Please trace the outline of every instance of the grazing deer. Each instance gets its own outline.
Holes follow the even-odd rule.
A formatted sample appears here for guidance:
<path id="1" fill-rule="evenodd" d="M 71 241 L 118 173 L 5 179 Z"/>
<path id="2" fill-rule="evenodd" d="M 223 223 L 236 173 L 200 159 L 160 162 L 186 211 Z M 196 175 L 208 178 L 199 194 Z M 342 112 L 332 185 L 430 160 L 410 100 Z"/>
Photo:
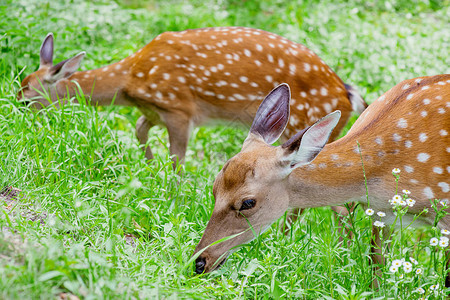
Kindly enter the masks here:
<path id="1" fill-rule="evenodd" d="M 395 181 L 390 173 L 393 168 L 401 168 L 400 188 L 408 188 L 416 203 L 402 219 L 407 224 L 411 223 L 413 215 L 421 212 L 426 207 L 430 207 L 429 199 L 449 200 L 450 146 L 449 132 L 450 128 L 450 74 L 406 80 L 394 87 L 369 106 L 343 138 L 326 145 L 328 139 L 339 122 L 340 112 L 336 111 L 324 117 L 311 126 L 299 132 L 281 146 L 271 146 L 283 132 L 288 124 L 290 96 L 289 85 L 282 84 L 268 95 L 259 107 L 249 133 L 240 152 L 226 163 L 216 178 L 213 187 L 215 206 L 208 224 L 195 252 L 203 251 L 196 260 L 196 273 L 211 272 L 224 261 L 231 248 L 254 239 L 254 233 L 260 234 L 289 209 L 341 205 L 353 200 L 367 207 L 366 190 L 361 161 L 362 156 L 367 182 L 370 207 L 386 213 L 385 221 L 392 224 L 395 218 L 389 201 L 395 192 Z M 432 225 L 436 214 L 432 208 L 426 214 L 422 214 L 420 220 Z M 450 230 L 450 214 L 439 221 L 438 227 Z M 234 235 L 231 239 L 211 245 L 215 242 Z M 253 229 L 249 231 L 249 223 Z"/>
<path id="2" fill-rule="evenodd" d="M 40 68 L 24 79 L 18 97 L 35 100 L 35 106 L 49 106 L 53 101 L 56 105 L 59 98 L 75 96 L 78 85 L 84 94 L 90 96 L 91 103 L 101 105 L 111 104 L 135 106 L 144 114 L 137 121 L 136 134 L 148 160 L 153 158 L 151 150 L 147 145 L 148 131 L 153 125 L 165 125 L 169 131 L 170 154 L 182 161 L 185 155 L 188 138 L 193 127 L 217 120 L 244 124 L 250 126 L 257 109 L 265 94 L 282 82 L 290 83 L 292 90 L 291 110 L 292 116 L 282 139 L 287 140 L 290 134 L 312 123 L 329 112 L 339 109 L 343 115 L 331 139 L 336 138 L 353 110 L 361 114 L 367 105 L 351 86 L 347 85 L 315 54 L 304 46 L 293 42 L 274 34 L 255 29 L 236 27 L 220 27 L 162 33 L 147 45 L 132 55 L 118 62 L 95 70 L 77 71 L 84 56 L 85 51 L 53 66 L 53 34 L 48 34 L 40 48 Z"/>

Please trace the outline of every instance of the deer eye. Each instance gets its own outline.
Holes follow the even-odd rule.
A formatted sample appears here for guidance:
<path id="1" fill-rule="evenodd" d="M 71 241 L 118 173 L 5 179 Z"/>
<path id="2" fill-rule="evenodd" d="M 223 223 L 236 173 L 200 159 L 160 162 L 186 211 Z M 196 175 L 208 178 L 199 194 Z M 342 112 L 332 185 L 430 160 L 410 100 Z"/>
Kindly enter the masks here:
<path id="1" fill-rule="evenodd" d="M 238 210 L 240 211 L 247 210 L 253 208 L 256 204 L 256 200 L 252 199 L 248 199 L 244 201 L 243 202 L 240 209 Z"/>

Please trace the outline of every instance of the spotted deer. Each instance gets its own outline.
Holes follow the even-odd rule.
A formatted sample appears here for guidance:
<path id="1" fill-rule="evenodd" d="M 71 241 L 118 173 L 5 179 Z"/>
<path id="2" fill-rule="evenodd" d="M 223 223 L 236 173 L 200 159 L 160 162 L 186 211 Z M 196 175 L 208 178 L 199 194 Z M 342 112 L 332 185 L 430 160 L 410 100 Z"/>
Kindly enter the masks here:
<path id="1" fill-rule="evenodd" d="M 419 214 L 426 206 L 430 209 L 415 222 L 433 224 L 435 212 L 430 207 L 430 199 L 449 200 L 450 146 L 449 132 L 450 128 L 450 74 L 406 80 L 392 88 L 368 107 L 345 136 L 334 142 L 326 144 L 341 116 L 339 111 L 332 112 L 312 125 L 299 132 L 280 146 L 271 146 L 283 132 L 288 124 L 290 96 L 289 85 L 282 84 L 268 95 L 259 107 L 249 133 L 240 152 L 226 163 L 216 178 L 213 187 L 215 206 L 208 224 L 194 253 L 200 252 L 195 265 L 197 273 L 210 272 L 222 264 L 232 248 L 249 241 L 262 232 L 289 209 L 318 207 L 343 204 L 351 201 L 358 202 L 367 207 L 368 203 L 373 210 L 385 212 L 384 222 L 392 224 L 395 218 L 391 205 L 388 201 L 396 191 L 395 181 L 391 173 L 392 168 L 400 168 L 399 189 L 409 189 L 416 203 L 402 219 L 408 225 L 415 214 Z M 450 215 L 446 215 L 437 225 L 444 229 L 450 229 Z M 369 203 L 366 197 L 366 189 L 361 160 L 363 161 L 367 183 Z M 230 236 L 234 237 L 219 243 L 213 243 Z M 374 256 L 380 264 L 380 256 Z"/>
<path id="2" fill-rule="evenodd" d="M 343 116 L 331 138 L 335 139 L 346 123 L 352 111 L 361 113 L 367 105 L 352 87 L 345 84 L 319 57 L 306 47 L 274 34 L 256 29 L 236 27 L 222 27 L 188 30 L 177 32 L 166 32 L 159 35 L 147 45 L 130 56 L 110 65 L 95 70 L 77 71 L 85 55 L 84 51 L 69 59 L 53 65 L 53 35 L 49 34 L 44 40 L 40 50 L 40 68 L 24 79 L 18 98 L 35 99 L 34 106 L 48 106 L 52 102 L 57 104 L 58 98 L 75 96 L 78 85 L 84 94 L 90 97 L 92 103 L 96 105 L 109 105 L 113 102 L 118 105 L 136 106 L 142 113 L 136 124 L 136 134 L 148 160 L 153 158 L 152 151 L 147 145 L 149 129 L 157 124 L 167 127 L 170 145 L 170 154 L 182 161 L 185 155 L 189 136 L 193 127 L 210 123 L 217 120 L 250 126 L 257 109 L 265 94 L 282 82 L 290 83 L 292 89 L 291 118 L 282 139 L 287 140 L 290 134 L 310 124 L 331 111 L 339 109 Z M 49 97 L 42 97 L 45 90 Z"/>

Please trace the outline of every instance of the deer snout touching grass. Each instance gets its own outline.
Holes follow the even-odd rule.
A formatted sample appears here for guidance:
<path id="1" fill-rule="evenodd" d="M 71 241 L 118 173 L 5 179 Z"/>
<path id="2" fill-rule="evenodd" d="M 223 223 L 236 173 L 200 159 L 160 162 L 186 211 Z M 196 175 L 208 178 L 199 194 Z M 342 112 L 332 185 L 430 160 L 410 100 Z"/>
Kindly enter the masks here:
<path id="1" fill-rule="evenodd" d="M 375 211 L 383 211 L 387 225 L 397 218 L 389 201 L 397 189 L 391 173 L 392 168 L 402 168 L 400 184 L 409 190 L 415 199 L 415 205 L 408 209 L 402 221 L 408 222 L 417 215 L 422 222 L 432 225 L 437 219 L 429 199 L 439 199 L 446 202 L 449 198 L 450 148 L 449 132 L 450 128 L 450 74 L 406 80 L 397 85 L 373 102 L 355 123 L 346 136 L 334 142 L 326 144 L 339 122 L 342 113 L 336 110 L 297 133 L 281 146 L 271 146 L 285 130 L 289 117 L 290 90 L 287 84 L 283 84 L 274 89 L 262 102 L 257 112 L 249 133 L 240 152 L 226 163 L 215 179 L 213 190 L 215 205 L 210 220 L 196 249 L 196 253 L 224 237 L 241 234 L 222 243 L 217 243 L 204 250 L 197 258 L 196 273 L 213 271 L 232 248 L 249 241 L 262 232 L 289 209 L 340 205 L 354 201 Z M 444 230 L 450 230 L 450 216 L 444 213 L 436 225 Z M 383 263 L 379 255 L 373 255 L 374 262 Z M 424 208 L 428 208 L 428 212 L 424 213 Z"/>
<path id="2" fill-rule="evenodd" d="M 336 109 L 342 111 L 342 117 L 331 139 L 336 138 L 353 111 L 360 113 L 368 106 L 351 86 L 347 85 L 315 54 L 303 45 L 288 40 L 280 36 L 257 29 L 238 27 L 218 27 L 162 33 L 137 52 L 115 63 L 93 70 L 77 71 L 86 53 L 82 52 L 67 60 L 53 64 L 54 34 L 49 34 L 44 40 L 40 50 L 40 69 L 24 78 L 18 98 L 32 99 L 36 108 L 58 103 L 58 99 L 74 96 L 81 89 L 94 105 L 109 105 L 113 102 L 117 105 L 136 106 L 142 113 L 142 117 L 137 120 L 136 135 L 147 159 L 153 159 L 153 154 L 147 142 L 149 129 L 157 125 L 165 126 L 168 131 L 170 145 L 169 149 L 175 160 L 183 161 L 190 133 L 194 127 L 221 121 L 227 124 L 240 124 L 249 127 L 258 107 L 266 93 L 282 82 L 290 84 L 292 90 L 291 107 L 291 117 L 282 139 L 287 140 L 290 135 Z"/>

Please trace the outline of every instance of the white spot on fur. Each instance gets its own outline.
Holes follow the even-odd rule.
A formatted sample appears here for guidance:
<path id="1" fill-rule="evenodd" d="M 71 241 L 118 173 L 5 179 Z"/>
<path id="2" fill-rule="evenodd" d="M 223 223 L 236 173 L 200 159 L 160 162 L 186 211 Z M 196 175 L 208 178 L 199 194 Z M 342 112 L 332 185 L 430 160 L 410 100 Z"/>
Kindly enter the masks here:
<path id="1" fill-rule="evenodd" d="M 154 66 L 149 72 L 150 75 L 155 73 L 158 69 L 159 67 L 158 66 Z"/>
<path id="2" fill-rule="evenodd" d="M 424 187 L 423 193 L 427 199 L 432 199 L 434 198 L 434 194 L 431 188 L 430 187 L 426 187 L 425 189 Z"/>
<path id="3" fill-rule="evenodd" d="M 439 131 L 440 135 L 443 136 L 447 136 L 448 134 L 449 133 L 445 130 L 443 129 Z"/>
<path id="4" fill-rule="evenodd" d="M 408 140 L 406 142 L 405 140 L 405 144 L 404 142 L 406 148 L 411 148 L 412 146 L 412 142 Z"/>
<path id="5" fill-rule="evenodd" d="M 328 91 L 325 87 L 321 87 L 320 92 L 321 95 L 323 96 L 327 96 L 328 95 Z"/>
<path id="6" fill-rule="evenodd" d="M 294 64 L 290 64 L 289 67 L 289 68 L 291 75 L 295 75 L 296 70 L 296 66 Z"/>
<path id="7" fill-rule="evenodd" d="M 248 82 L 248 78 L 246 76 L 242 76 L 238 79 L 240 79 L 240 81 L 245 83 Z"/>
<path id="8" fill-rule="evenodd" d="M 442 174 L 443 173 L 443 169 L 440 167 L 433 167 L 433 172 L 437 174 Z"/>
<path id="9" fill-rule="evenodd" d="M 425 142 L 428 138 L 427 134 L 425 133 L 420 133 L 419 135 L 419 139 L 421 142 Z"/>
<path id="10" fill-rule="evenodd" d="M 408 127 L 408 123 L 407 122 L 404 118 L 400 118 L 397 123 L 397 127 L 402 128 L 406 128 Z"/>
<path id="11" fill-rule="evenodd" d="M 391 136 L 393 137 L 393 141 L 397 142 L 402 140 L 400 139 L 402 138 L 399 134 L 395 133 Z"/>
<path id="12" fill-rule="evenodd" d="M 143 72 L 139 72 L 135 75 L 138 77 L 142 78 L 144 75 L 144 73 Z"/>
<path id="13" fill-rule="evenodd" d="M 441 186 L 442 191 L 445 193 L 449 192 L 450 188 L 448 183 L 444 182 L 440 182 L 437 184 L 440 188 Z"/>
<path id="14" fill-rule="evenodd" d="M 406 97 L 406 101 L 407 100 L 413 99 L 411 98 L 415 95 L 412 93 L 410 94 Z"/>
<path id="15" fill-rule="evenodd" d="M 428 161 L 428 160 L 430 157 L 431 156 L 427 153 L 419 153 L 417 156 L 417 160 L 420 162 L 424 163 L 424 162 Z"/>
<path id="16" fill-rule="evenodd" d="M 306 72 L 310 72 L 311 70 L 311 68 L 310 64 L 306 63 L 304 63 L 304 71 Z"/>
<path id="17" fill-rule="evenodd" d="M 408 173 L 410 173 L 414 172 L 414 168 L 412 166 L 406 165 L 405 167 L 404 165 L 404 170 Z"/>
<path id="18" fill-rule="evenodd" d="M 428 115 L 427 111 L 422 111 L 421 114 L 422 117 L 426 117 Z"/>
<path id="19" fill-rule="evenodd" d="M 431 100 L 430 102 L 430 99 L 425 99 L 424 98 L 423 103 L 426 105 L 430 104 Z"/>

